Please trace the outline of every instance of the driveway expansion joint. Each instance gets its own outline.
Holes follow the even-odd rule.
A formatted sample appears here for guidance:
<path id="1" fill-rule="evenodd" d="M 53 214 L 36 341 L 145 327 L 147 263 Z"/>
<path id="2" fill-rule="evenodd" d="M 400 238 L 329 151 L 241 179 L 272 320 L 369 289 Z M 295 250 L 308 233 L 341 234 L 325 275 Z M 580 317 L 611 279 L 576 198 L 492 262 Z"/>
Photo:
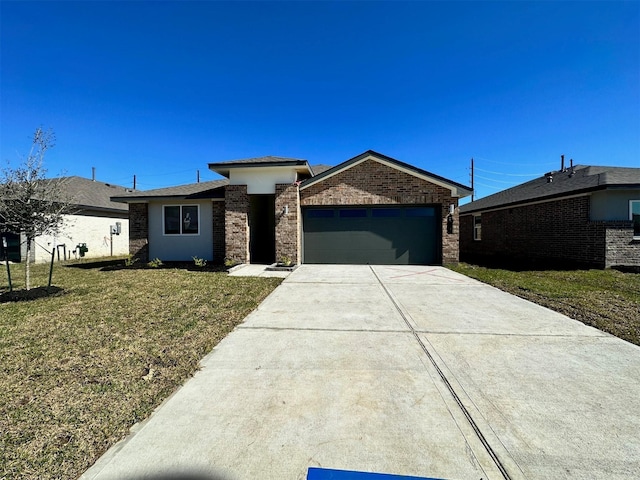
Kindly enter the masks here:
<path id="1" fill-rule="evenodd" d="M 459 408 L 467 420 L 476 435 L 505 480 L 511 480 L 511 477 L 476 423 L 444 373 L 435 360 L 431 353 L 422 340 L 410 322 L 406 315 L 382 281 L 374 269 L 370 266 L 371 271 L 406 324 L 423 351 L 430 361 L 447 388 L 447 389 L 454 399 Z"/>
<path id="2" fill-rule="evenodd" d="M 313 332 L 334 332 L 341 333 L 339 332 L 352 333 L 380 333 L 384 334 L 388 333 L 392 333 L 396 334 L 400 333 L 405 334 L 410 333 L 409 329 L 404 330 L 390 329 L 391 330 L 375 329 L 357 329 L 335 328 L 309 328 L 287 327 L 249 326 L 251 325 L 239 325 L 236 329 L 249 330 L 283 331 L 284 332 L 290 331 Z"/>
<path id="3" fill-rule="evenodd" d="M 523 338 L 586 338 L 591 339 L 598 338 L 603 339 L 616 338 L 611 335 L 606 333 L 585 335 L 574 334 L 568 335 L 570 334 L 534 333 L 506 333 L 484 332 L 460 331 L 443 331 L 419 329 L 412 329 L 417 333 L 421 334 L 444 335 L 475 336 L 485 336 Z"/>

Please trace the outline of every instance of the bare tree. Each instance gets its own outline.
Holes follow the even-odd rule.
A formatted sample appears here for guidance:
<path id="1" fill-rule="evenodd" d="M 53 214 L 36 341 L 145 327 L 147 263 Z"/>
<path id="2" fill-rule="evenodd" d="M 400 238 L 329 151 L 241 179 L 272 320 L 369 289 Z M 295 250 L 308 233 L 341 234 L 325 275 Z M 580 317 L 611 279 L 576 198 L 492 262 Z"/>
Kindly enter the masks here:
<path id="1" fill-rule="evenodd" d="M 30 260 L 35 238 L 41 235 L 57 236 L 63 227 L 65 214 L 71 213 L 71 200 L 65 191 L 63 178 L 45 179 L 46 171 L 44 167 L 44 158 L 46 151 L 54 146 L 55 137 L 52 131 L 39 128 L 35 131 L 29 154 L 18 167 L 2 169 L 0 180 L 0 218 L 3 230 L 23 236 L 26 245 L 25 280 L 26 289 L 30 290 Z"/>

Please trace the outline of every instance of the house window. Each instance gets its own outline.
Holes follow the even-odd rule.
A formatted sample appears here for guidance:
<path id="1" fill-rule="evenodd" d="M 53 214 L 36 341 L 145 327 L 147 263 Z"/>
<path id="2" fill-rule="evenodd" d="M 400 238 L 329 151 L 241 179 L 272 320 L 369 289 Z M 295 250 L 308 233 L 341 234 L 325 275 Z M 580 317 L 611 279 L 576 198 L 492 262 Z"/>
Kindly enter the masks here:
<path id="1" fill-rule="evenodd" d="M 171 205 L 163 207 L 164 225 L 164 235 L 199 235 L 199 209 L 198 205 Z"/>
<path id="2" fill-rule="evenodd" d="M 475 215 L 474 217 L 473 215 L 474 223 L 473 236 L 474 240 L 478 241 L 481 240 L 481 215 Z"/>
<path id="3" fill-rule="evenodd" d="M 435 214 L 435 209 L 431 207 L 427 207 L 413 208 L 414 207 L 405 209 L 406 217 L 433 217 Z"/>
<path id="4" fill-rule="evenodd" d="M 342 218 L 350 218 L 367 217 L 367 209 L 343 209 L 339 211 L 339 216 Z"/>
<path id="5" fill-rule="evenodd" d="M 400 208 L 376 208 L 372 210 L 372 217 L 376 218 L 393 217 L 400 217 L 402 212 Z"/>
<path id="6" fill-rule="evenodd" d="M 310 218 L 333 218 L 334 216 L 334 210 L 332 209 L 313 209 L 307 211 L 307 217 Z"/>
<path id="7" fill-rule="evenodd" d="M 633 239 L 640 239 L 640 200 L 630 200 L 630 219 L 633 224 Z"/>

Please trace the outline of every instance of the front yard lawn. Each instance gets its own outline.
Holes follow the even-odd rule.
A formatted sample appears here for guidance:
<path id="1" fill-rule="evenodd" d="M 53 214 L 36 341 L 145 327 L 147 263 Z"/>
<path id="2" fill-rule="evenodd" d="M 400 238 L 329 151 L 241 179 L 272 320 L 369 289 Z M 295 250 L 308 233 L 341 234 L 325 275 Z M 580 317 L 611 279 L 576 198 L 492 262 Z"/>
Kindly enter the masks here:
<path id="1" fill-rule="evenodd" d="M 451 268 L 458 272 L 564 314 L 570 317 L 640 346 L 640 273 L 624 273 L 616 270 L 518 271 L 482 267 L 462 263 Z"/>
<path id="2" fill-rule="evenodd" d="M 228 277 L 225 272 L 191 271 L 184 269 L 103 269 L 99 263 L 93 268 L 56 265 L 53 284 L 58 287 L 53 295 L 26 301 L 7 301 L 8 285 L 5 266 L 0 264 L 0 434 L 0 479 L 76 479 L 108 448 L 126 435 L 133 424 L 144 419 L 168 396 L 197 370 L 199 360 L 250 313 L 282 280 L 273 278 Z M 47 285 L 48 265 L 35 265 L 32 272 L 33 285 Z M 12 265 L 14 289 L 23 287 L 23 266 Z"/>

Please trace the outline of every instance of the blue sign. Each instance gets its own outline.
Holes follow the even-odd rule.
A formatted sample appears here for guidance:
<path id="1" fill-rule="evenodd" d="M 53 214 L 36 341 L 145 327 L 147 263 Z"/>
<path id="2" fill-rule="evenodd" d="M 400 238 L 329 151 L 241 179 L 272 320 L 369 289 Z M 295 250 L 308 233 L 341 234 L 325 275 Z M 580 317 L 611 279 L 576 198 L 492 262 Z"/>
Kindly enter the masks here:
<path id="1" fill-rule="evenodd" d="M 430 477 L 422 477 L 398 475 L 379 473 L 360 472 L 354 471 L 328 469 L 322 468 L 311 467 L 308 469 L 307 480 L 443 480 Z"/>

